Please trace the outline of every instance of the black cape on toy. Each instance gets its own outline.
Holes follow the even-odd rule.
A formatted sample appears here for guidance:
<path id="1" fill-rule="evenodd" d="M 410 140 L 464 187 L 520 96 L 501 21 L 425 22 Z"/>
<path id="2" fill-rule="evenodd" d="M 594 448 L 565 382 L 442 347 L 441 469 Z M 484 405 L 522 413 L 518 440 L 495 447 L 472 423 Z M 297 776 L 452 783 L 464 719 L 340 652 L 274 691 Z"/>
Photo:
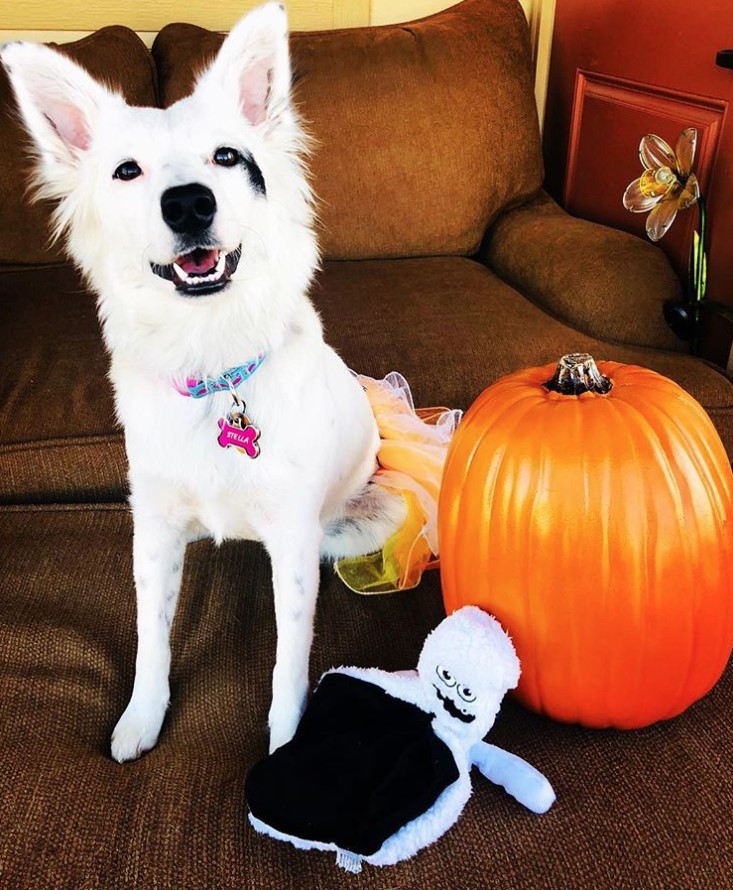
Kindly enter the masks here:
<path id="1" fill-rule="evenodd" d="M 519 682 L 519 663 L 510 640 L 496 620 L 478 608 L 468 606 L 448 617 L 426 638 L 416 671 L 390 673 L 375 669 L 343 668 L 326 673 L 317 687 L 293 739 L 252 768 L 245 787 L 252 825 L 259 831 L 303 849 L 336 850 L 338 865 L 358 873 L 363 860 L 374 865 L 390 865 L 409 857 L 441 836 L 458 818 L 471 794 L 470 771 L 473 765 L 535 813 L 545 812 L 554 803 L 554 792 L 544 776 L 519 757 L 481 741 L 494 722 L 505 693 Z"/>

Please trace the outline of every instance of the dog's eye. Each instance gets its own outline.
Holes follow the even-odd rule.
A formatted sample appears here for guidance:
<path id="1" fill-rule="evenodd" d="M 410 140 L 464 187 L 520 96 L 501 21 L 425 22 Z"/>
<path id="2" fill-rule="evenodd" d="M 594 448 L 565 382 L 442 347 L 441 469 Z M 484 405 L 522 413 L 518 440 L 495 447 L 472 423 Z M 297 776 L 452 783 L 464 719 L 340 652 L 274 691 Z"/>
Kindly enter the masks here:
<path id="1" fill-rule="evenodd" d="M 125 181 L 130 181 L 142 175 L 142 171 L 139 165 L 134 160 L 130 160 L 124 162 L 117 167 L 113 175 L 113 178 Z"/>
<path id="2" fill-rule="evenodd" d="M 242 160 L 242 156 L 237 150 L 230 147 L 220 147 L 215 152 L 213 156 L 214 163 L 220 166 L 228 167 L 232 167 L 236 165 Z"/>

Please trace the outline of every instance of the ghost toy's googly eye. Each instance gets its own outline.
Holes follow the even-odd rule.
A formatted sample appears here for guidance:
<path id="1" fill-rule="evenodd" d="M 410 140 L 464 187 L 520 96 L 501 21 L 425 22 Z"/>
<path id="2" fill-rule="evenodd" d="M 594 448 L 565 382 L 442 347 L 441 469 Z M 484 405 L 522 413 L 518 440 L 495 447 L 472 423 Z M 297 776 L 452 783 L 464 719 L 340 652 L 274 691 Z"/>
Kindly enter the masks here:
<path id="1" fill-rule="evenodd" d="M 443 667 L 439 665 L 436 668 L 436 673 L 443 684 L 451 688 L 455 686 L 457 681 L 448 670 Z"/>
<path id="2" fill-rule="evenodd" d="M 458 685 L 457 690 L 458 694 L 463 701 L 467 703 L 473 703 L 476 699 L 476 694 L 471 691 L 468 687 L 463 685 Z"/>

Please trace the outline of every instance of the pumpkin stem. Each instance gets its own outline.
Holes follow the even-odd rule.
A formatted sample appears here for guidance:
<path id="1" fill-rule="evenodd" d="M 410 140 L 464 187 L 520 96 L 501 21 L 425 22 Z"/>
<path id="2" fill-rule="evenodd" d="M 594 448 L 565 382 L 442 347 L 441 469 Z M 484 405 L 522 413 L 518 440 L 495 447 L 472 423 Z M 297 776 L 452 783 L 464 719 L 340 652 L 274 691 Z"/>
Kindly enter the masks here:
<path id="1" fill-rule="evenodd" d="M 591 392 L 601 395 L 608 393 L 613 385 L 611 379 L 601 374 L 592 356 L 586 353 L 575 353 L 565 355 L 559 360 L 553 377 L 544 384 L 545 389 L 565 395 L 580 395 L 586 392 Z"/>

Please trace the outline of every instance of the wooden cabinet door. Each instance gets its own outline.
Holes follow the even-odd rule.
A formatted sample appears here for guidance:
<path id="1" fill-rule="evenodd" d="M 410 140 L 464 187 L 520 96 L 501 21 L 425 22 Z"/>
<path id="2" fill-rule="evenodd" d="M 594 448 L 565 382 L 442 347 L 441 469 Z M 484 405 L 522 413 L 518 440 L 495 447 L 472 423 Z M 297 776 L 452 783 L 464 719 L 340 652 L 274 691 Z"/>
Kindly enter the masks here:
<path id="1" fill-rule="evenodd" d="M 627 212 L 622 205 L 623 190 L 643 171 L 638 156 L 639 141 L 646 133 L 655 133 L 674 146 L 678 133 L 690 126 L 698 128 L 698 144 L 694 168 L 708 209 L 709 239 L 708 297 L 733 306 L 733 70 L 715 64 L 719 51 L 733 48 L 733 0 L 561 0 L 557 1 L 544 136 L 548 191 L 573 214 L 645 236 L 646 215 Z M 680 213 L 660 245 L 685 281 L 690 240 L 697 221 L 697 207 Z"/>

